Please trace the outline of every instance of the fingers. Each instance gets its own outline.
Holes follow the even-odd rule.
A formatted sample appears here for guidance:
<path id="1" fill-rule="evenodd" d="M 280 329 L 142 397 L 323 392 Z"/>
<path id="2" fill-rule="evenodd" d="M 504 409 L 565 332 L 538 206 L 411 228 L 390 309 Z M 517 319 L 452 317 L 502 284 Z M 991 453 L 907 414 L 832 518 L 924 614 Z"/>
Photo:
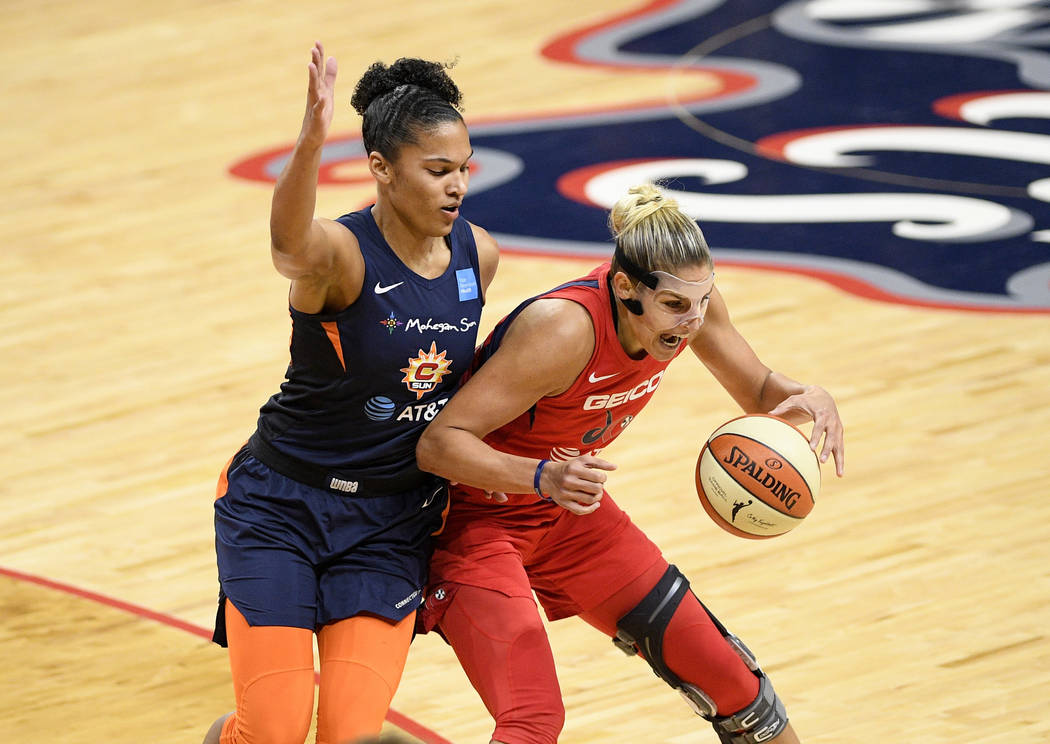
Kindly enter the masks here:
<path id="1" fill-rule="evenodd" d="M 309 72 L 310 92 L 319 95 L 324 91 L 333 89 L 337 75 L 338 67 L 336 59 L 332 56 L 326 59 L 323 44 L 317 41 L 311 51 L 311 60 L 308 66 Z"/>
<path id="2" fill-rule="evenodd" d="M 791 399 L 789 398 L 783 401 L 774 408 L 768 412 L 768 415 L 778 417 L 782 417 L 794 406 L 790 406 L 786 403 Z"/>
<path id="3" fill-rule="evenodd" d="M 844 447 L 841 435 L 837 437 L 833 436 L 828 432 L 824 432 L 824 443 L 818 455 L 820 463 L 824 464 L 831 456 L 835 464 L 836 475 L 840 477 L 844 475 L 845 462 Z M 816 453 L 818 448 L 814 445 L 812 448 Z"/>
<path id="4" fill-rule="evenodd" d="M 784 418 L 791 418 L 792 413 L 800 411 L 803 412 L 812 418 L 814 413 L 812 403 L 805 393 L 788 396 L 772 409 L 768 411 L 768 415 Z"/>
<path id="5" fill-rule="evenodd" d="M 570 492 L 562 491 L 552 497 L 556 503 L 574 514 L 581 515 L 590 514 L 600 507 L 602 498 L 604 495 L 604 489 L 598 493 L 578 492 Z"/>
<path id="6" fill-rule="evenodd" d="M 558 484 L 561 491 L 584 498 L 600 498 L 604 491 L 604 486 L 608 477 L 606 472 L 615 469 L 615 465 L 606 461 L 591 457 L 579 458 L 569 462 L 563 471 Z"/>
<path id="7" fill-rule="evenodd" d="M 592 513 L 600 507 L 600 501 L 589 505 L 582 504 L 570 501 L 563 503 L 559 502 L 562 507 L 574 514 L 579 515 L 586 515 Z"/>
<path id="8" fill-rule="evenodd" d="M 843 476 L 845 464 L 844 451 L 844 433 L 842 424 L 837 416 L 824 415 L 819 417 L 814 423 L 813 431 L 810 440 L 810 447 L 818 456 L 820 463 L 826 463 L 831 456 L 836 465 L 836 473 L 839 477 Z M 824 445 L 818 449 L 822 437 Z"/>
<path id="9" fill-rule="evenodd" d="M 598 470 L 610 471 L 618 469 L 616 465 L 608 461 L 592 456 L 584 456 L 576 459 L 581 463 L 585 465 L 585 467 Z M 602 481 L 603 483 L 605 479 L 603 475 Z"/>
<path id="10" fill-rule="evenodd" d="M 311 60 L 308 66 L 310 74 L 310 87 L 312 91 L 317 89 L 320 76 L 319 72 L 322 66 L 323 58 L 323 47 L 320 42 L 316 42 L 311 51 Z"/>
<path id="11" fill-rule="evenodd" d="M 825 432 L 825 428 L 818 422 L 814 422 L 812 432 L 809 441 L 810 449 L 816 453 L 818 449 L 821 439 Z M 820 455 L 821 462 L 826 461 L 826 452 Z"/>
<path id="12" fill-rule="evenodd" d="M 581 515 L 589 514 L 599 508 L 601 500 L 604 495 L 604 485 L 607 479 L 607 472 L 617 468 L 613 463 L 591 456 L 581 456 L 568 461 L 553 463 L 544 471 L 545 485 L 544 492 L 549 494 L 558 504 L 574 514 Z M 550 481 L 546 482 L 548 476 Z"/>
<path id="13" fill-rule="evenodd" d="M 817 456 L 821 463 L 825 463 L 832 457 L 836 467 L 836 474 L 841 477 L 844 473 L 845 462 L 842 423 L 833 400 L 829 394 L 821 388 L 811 385 L 806 393 L 789 396 L 768 412 L 769 415 L 787 418 L 793 412 L 802 412 L 814 422 L 809 441 L 810 448 Z"/>
<path id="14" fill-rule="evenodd" d="M 829 456 L 833 457 L 837 476 L 842 477 L 844 474 L 845 463 L 844 444 L 844 435 L 841 423 L 833 430 L 829 429 L 825 431 L 824 445 L 820 457 L 822 463 L 827 461 Z"/>

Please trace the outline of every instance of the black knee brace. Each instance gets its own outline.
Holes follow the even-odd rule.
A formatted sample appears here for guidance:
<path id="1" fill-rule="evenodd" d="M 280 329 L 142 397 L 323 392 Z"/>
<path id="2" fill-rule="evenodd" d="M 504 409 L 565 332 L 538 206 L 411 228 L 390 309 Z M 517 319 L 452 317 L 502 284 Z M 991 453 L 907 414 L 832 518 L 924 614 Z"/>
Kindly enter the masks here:
<path id="1" fill-rule="evenodd" d="M 717 706 L 708 694 L 674 674 L 663 660 L 663 637 L 670 620 L 689 588 L 689 582 L 674 565 L 670 565 L 657 584 L 639 604 L 617 622 L 617 635 L 612 641 L 628 655 L 634 655 L 641 651 L 657 676 L 679 692 L 696 713 L 711 722 L 723 744 L 761 744 L 780 734 L 787 725 L 786 713 L 768 678 L 759 667 L 753 654 L 737 637 L 730 633 L 712 613 L 701 603 L 713 623 L 748 667 L 759 679 L 759 693 L 755 700 L 736 714 L 724 717 L 717 716 Z"/>

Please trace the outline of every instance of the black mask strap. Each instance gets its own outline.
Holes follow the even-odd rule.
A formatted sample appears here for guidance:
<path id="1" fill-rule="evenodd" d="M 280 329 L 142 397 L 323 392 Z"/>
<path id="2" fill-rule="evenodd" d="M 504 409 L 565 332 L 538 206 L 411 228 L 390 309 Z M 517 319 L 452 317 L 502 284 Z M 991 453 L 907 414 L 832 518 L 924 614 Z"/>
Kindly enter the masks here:
<path id="1" fill-rule="evenodd" d="M 629 259 L 617 241 L 614 253 L 614 259 L 618 266 L 624 270 L 628 275 L 655 291 L 660 280 L 650 272 L 643 271 L 635 262 Z"/>
<path id="2" fill-rule="evenodd" d="M 628 258 L 617 240 L 614 255 L 614 259 L 617 265 L 621 268 L 630 276 L 638 281 L 655 290 L 659 280 L 651 272 L 645 272 L 634 262 Z M 634 315 L 640 316 L 645 312 L 641 303 L 638 299 L 631 298 L 625 299 L 616 297 Z M 610 290 L 611 288 L 611 275 L 610 277 Z"/>

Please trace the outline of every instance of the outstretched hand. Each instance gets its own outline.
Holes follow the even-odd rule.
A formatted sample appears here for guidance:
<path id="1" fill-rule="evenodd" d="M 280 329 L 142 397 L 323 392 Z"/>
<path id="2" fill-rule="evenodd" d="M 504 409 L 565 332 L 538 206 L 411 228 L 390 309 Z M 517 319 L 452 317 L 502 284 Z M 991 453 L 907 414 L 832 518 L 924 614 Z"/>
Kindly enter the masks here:
<path id="1" fill-rule="evenodd" d="M 333 118 L 334 106 L 334 87 L 337 74 L 337 63 L 334 57 L 325 58 L 323 44 L 315 41 L 309 65 L 309 84 L 306 109 L 300 139 L 301 144 L 314 147 L 321 147 L 324 143 Z"/>
<path id="2" fill-rule="evenodd" d="M 543 469 L 540 482 L 541 491 L 552 498 L 558 505 L 577 515 L 589 514 L 599 508 L 607 478 L 606 472 L 617 469 L 613 463 L 588 455 L 583 455 L 567 461 L 551 461 Z"/>
<path id="3" fill-rule="evenodd" d="M 834 400 L 828 392 L 819 386 L 807 386 L 803 392 L 786 398 L 768 413 L 769 415 L 788 418 L 792 413 L 801 412 L 813 421 L 813 427 L 810 438 L 810 447 L 818 456 L 821 463 L 826 462 L 829 456 L 833 455 L 836 467 L 836 474 L 841 477 L 844 473 L 844 428 Z"/>

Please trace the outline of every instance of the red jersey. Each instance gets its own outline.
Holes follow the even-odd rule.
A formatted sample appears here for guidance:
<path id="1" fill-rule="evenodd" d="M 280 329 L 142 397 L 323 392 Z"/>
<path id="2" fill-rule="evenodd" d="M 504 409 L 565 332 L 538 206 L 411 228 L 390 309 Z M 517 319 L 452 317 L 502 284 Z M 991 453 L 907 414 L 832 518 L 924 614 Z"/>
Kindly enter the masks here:
<path id="1" fill-rule="evenodd" d="M 484 441 L 497 450 L 538 459 L 565 460 L 585 454 L 596 455 L 620 434 L 649 401 L 657 388 L 670 361 L 657 361 L 647 354 L 640 359 L 631 359 L 621 345 L 615 327 L 612 293 L 608 282 L 609 262 L 599 266 L 588 275 L 525 301 L 500 322 L 476 352 L 472 372 L 497 350 L 508 327 L 522 310 L 537 299 L 550 298 L 569 299 L 585 307 L 591 316 L 595 332 L 594 348 L 588 363 L 570 387 L 561 394 L 540 399 L 530 409 L 485 437 Z M 492 505 L 479 490 L 459 485 L 454 489 L 457 498 Z M 539 501 L 535 493 L 508 495 L 509 503 Z"/>

